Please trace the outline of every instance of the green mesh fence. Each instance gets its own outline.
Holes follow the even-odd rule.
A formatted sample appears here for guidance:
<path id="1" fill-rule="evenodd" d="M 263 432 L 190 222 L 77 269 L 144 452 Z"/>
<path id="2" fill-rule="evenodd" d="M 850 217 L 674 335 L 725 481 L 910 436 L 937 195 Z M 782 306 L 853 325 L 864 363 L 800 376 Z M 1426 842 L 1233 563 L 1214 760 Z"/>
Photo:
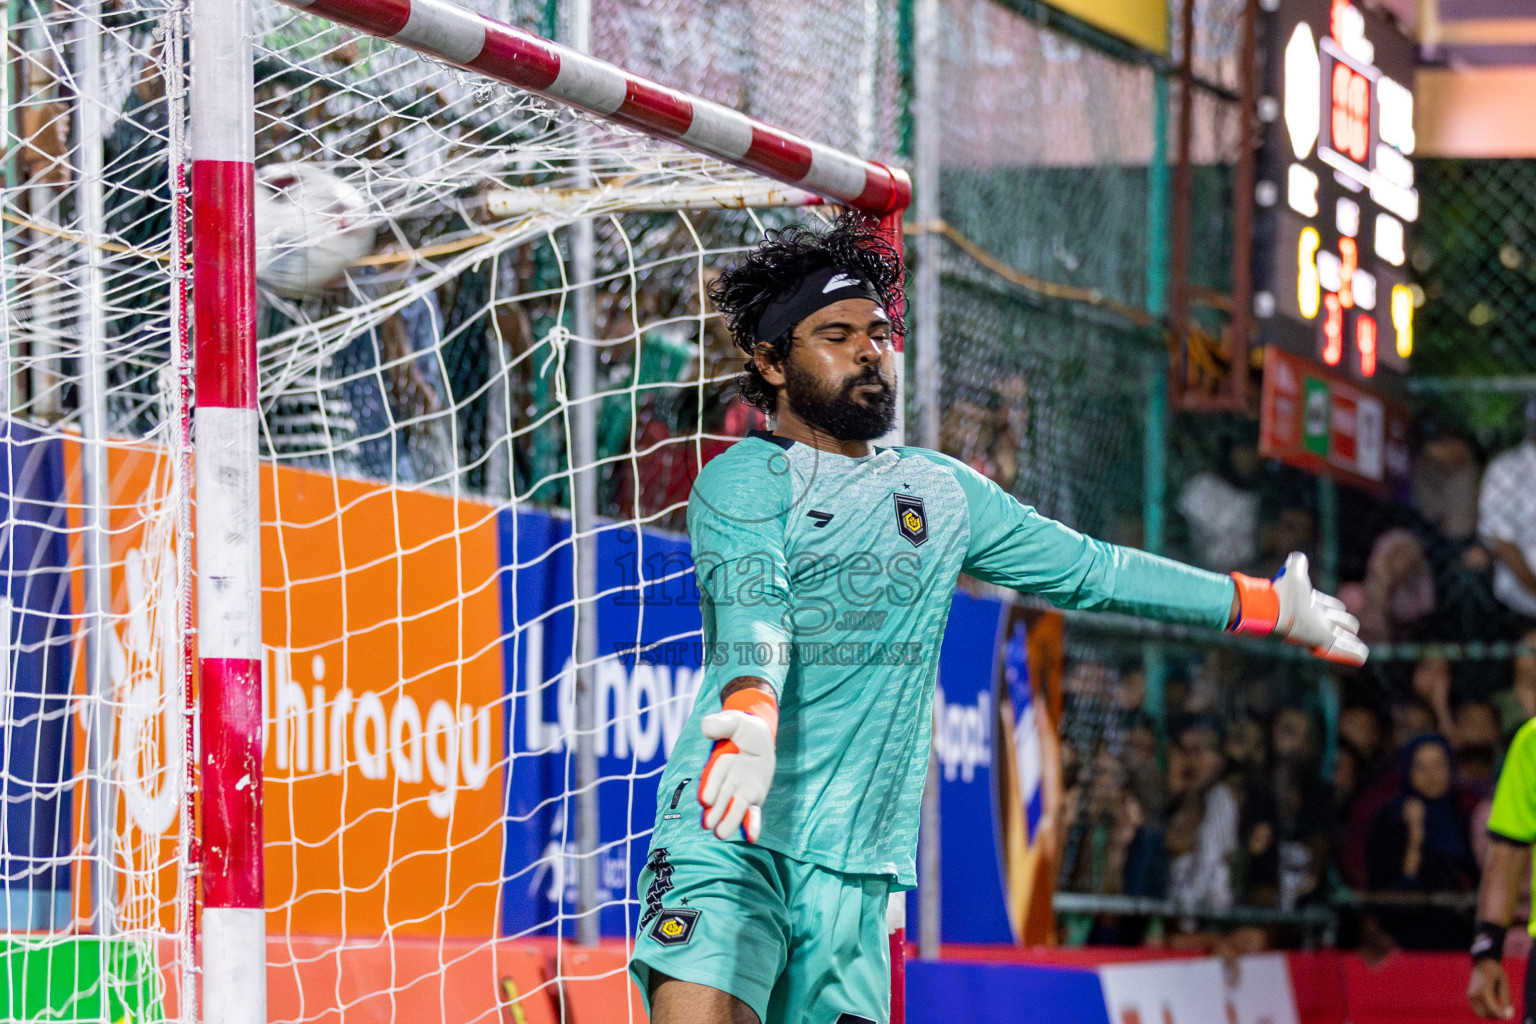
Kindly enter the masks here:
<path id="1" fill-rule="evenodd" d="M 1411 243 L 1411 265 L 1424 302 L 1416 314 L 1414 372 L 1420 376 L 1495 377 L 1536 373 L 1536 346 L 1532 345 L 1531 323 L 1536 322 L 1536 160 L 1418 160 L 1417 165 L 1422 213 Z M 1441 410 L 1463 419 L 1487 445 L 1515 441 L 1520 433 L 1520 395 L 1471 390 L 1458 392 L 1454 402 L 1440 401 Z"/>
<path id="2" fill-rule="evenodd" d="M 1149 69 L 1113 59 L 989 0 L 959 0 L 944 5 L 942 73 L 943 151 L 941 208 L 948 225 L 976 247 L 1011 271 L 1056 284 L 1095 290 L 1107 299 L 1145 310 L 1149 244 L 1147 172 L 1153 150 L 1153 76 Z M 1157 343 L 1130 321 L 1084 303 L 1057 300 L 1011 282 L 950 240 L 944 246 L 941 283 L 943 398 L 942 445 L 1047 514 L 1106 536 L 1139 511 L 1141 490 L 1139 431 L 1142 385 L 1136 362 Z"/>
<path id="3" fill-rule="evenodd" d="M 1178 88 L 1160 87 L 1151 61 L 1130 55 L 1113 56 L 1073 36 L 1046 28 L 1024 8 L 982 0 L 953 0 L 943 6 L 941 91 L 942 144 L 941 209 L 948 228 L 941 273 L 942 445 L 1047 514 L 1101 536 L 1138 543 L 1144 492 L 1142 438 L 1147 392 L 1145 368 L 1162 358 L 1163 340 L 1150 312 L 1161 308 L 1167 271 L 1166 192 L 1153 193 L 1153 153 L 1171 161 Z M 1196 290 L 1225 293 L 1231 250 L 1230 185 L 1236 138 L 1232 105 L 1202 89 L 1195 95 L 1191 155 L 1194 171 L 1189 280 Z M 1199 72 L 1221 71 L 1222 34 L 1201 31 Z M 1218 27 L 1224 23 L 1221 4 L 1204 4 L 1201 15 Z M 1154 134 L 1160 127 L 1169 134 L 1161 149 Z"/>

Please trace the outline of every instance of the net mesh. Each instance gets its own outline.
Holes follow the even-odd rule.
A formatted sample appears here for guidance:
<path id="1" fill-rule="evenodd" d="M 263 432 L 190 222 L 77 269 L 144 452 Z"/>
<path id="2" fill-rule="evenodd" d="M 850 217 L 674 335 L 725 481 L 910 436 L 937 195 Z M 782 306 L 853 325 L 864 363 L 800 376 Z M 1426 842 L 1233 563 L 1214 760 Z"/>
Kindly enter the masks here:
<path id="1" fill-rule="evenodd" d="M 623 970 L 660 768 L 699 686 L 698 613 L 683 593 L 682 510 L 699 465 L 762 420 L 728 386 L 741 360 L 702 297 L 714 273 L 771 227 L 826 216 L 817 209 L 756 206 L 768 182 L 264 1 L 255 6 L 259 400 L 261 413 L 266 845 L 271 1020 L 319 1020 L 336 1011 L 385 1019 L 627 1019 L 641 1012 Z M 180 620 L 188 605 L 178 427 L 182 421 L 175 187 L 185 162 L 184 6 L 147 3 L 113 6 L 10 4 L 5 207 L 6 603 L 13 643 L 6 667 L 4 871 L 9 929 L 112 934 L 112 956 L 94 954 L 83 937 L 11 939 L 7 957 L 80 950 L 77 984 L 12 988 L 8 1017 L 30 1018 L 52 1002 L 106 1001 L 112 1019 L 192 1018 L 177 967 L 192 963 L 183 891 L 196 866 L 186 847 Z M 594 5 L 593 52 L 808 136 L 878 159 L 899 146 L 898 15 L 879 4 L 802 3 L 793 18 L 760 18 L 742 2 Z M 88 545 L 95 453 L 105 458 L 106 612 L 90 613 Z M 538 31 L 559 28 L 558 8 L 513 1 L 480 12 Z M 103 639 L 108 669 L 98 694 L 73 644 L 87 634 Z M 818 61 L 809 42 L 832 32 L 854 42 L 852 59 Z M 582 911 L 597 918 L 604 945 L 570 950 Z M 102 122 L 98 173 L 79 111 L 89 104 Z M 573 224 L 592 223 L 593 266 L 582 270 Z M 579 722 L 575 692 L 595 692 L 596 721 Z M 596 618 L 596 646 L 583 646 L 577 617 Z M 577 842 L 583 807 L 596 813 L 596 834 Z M 101 88 L 89 92 L 81 61 L 97 61 Z M 597 759 L 594 779 L 579 767 L 586 741 Z M 578 508 L 588 480 L 596 508 Z"/>
<path id="2" fill-rule="evenodd" d="M 11 4 L 5 9 L 3 297 L 3 532 L 5 633 L 3 755 L 5 816 L 0 855 L 8 984 L 3 1015 L 10 1019 L 149 1019 L 177 1000 L 189 948 L 191 864 L 187 855 L 184 654 L 186 464 L 180 459 L 182 411 L 177 334 L 179 282 L 171 168 L 182 143 L 182 75 L 169 56 L 183 43 L 178 7 L 150 2 L 103 11 L 100 5 Z M 97 936 L 54 941 L 48 933 Z"/>

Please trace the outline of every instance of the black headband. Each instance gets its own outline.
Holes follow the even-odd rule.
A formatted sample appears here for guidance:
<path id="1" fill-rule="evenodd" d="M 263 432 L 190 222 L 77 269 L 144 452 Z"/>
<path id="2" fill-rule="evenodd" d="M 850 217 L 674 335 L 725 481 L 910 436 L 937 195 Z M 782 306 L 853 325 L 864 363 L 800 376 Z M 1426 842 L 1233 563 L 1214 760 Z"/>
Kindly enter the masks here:
<path id="1" fill-rule="evenodd" d="M 805 277 L 797 286 L 768 305 L 758 320 L 755 331 L 755 339 L 760 342 L 774 342 L 802 320 L 821 309 L 845 299 L 856 298 L 868 299 L 883 306 L 881 298 L 870 283 L 853 273 L 837 267 L 828 267 L 813 272 Z"/>

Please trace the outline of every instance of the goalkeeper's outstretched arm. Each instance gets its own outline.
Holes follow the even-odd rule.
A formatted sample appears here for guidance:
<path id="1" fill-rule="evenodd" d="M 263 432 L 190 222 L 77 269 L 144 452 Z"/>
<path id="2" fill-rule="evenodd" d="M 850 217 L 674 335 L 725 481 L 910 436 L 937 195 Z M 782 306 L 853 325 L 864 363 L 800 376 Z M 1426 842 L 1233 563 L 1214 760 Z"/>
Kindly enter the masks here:
<path id="1" fill-rule="evenodd" d="M 1274 580 L 1210 572 L 1141 551 L 1097 541 L 1025 507 L 990 480 L 956 460 L 932 454 L 952 467 L 970 506 L 971 534 L 964 571 L 981 579 L 1041 596 L 1065 608 L 1116 611 L 1165 621 L 1281 637 L 1311 650 L 1316 656 L 1351 665 L 1363 665 L 1369 650 L 1358 636 L 1358 623 L 1338 599 L 1312 588 L 1305 554 L 1292 553 Z"/>

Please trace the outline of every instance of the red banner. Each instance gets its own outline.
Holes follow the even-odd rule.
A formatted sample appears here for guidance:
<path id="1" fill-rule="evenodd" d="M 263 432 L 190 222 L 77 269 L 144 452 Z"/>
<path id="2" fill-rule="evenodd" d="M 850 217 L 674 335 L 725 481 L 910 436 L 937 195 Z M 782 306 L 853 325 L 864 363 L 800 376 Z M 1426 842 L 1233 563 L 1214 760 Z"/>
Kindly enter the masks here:
<path id="1" fill-rule="evenodd" d="M 1333 477 L 1343 483 L 1384 495 L 1406 480 L 1409 472 L 1410 409 L 1385 399 L 1315 364 L 1269 345 L 1265 350 L 1261 422 L 1260 453 L 1299 468 Z"/>

